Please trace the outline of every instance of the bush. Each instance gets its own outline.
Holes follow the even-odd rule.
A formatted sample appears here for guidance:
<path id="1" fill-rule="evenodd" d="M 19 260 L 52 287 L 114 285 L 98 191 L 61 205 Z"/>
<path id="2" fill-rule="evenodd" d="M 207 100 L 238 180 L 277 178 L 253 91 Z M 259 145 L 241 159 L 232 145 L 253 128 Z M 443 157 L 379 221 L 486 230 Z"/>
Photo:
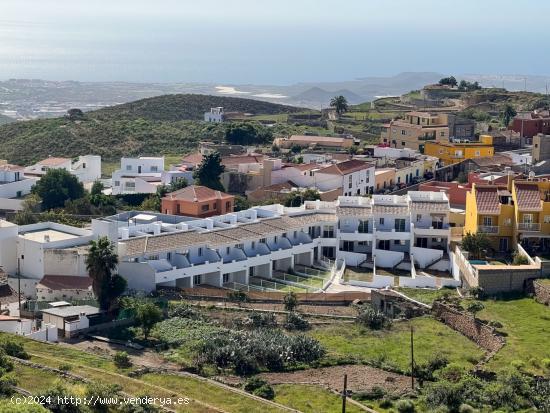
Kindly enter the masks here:
<path id="1" fill-rule="evenodd" d="M 71 370 L 72 368 L 71 364 L 63 363 L 58 366 L 59 371 L 60 370 L 66 372 Z"/>
<path id="2" fill-rule="evenodd" d="M 243 387 L 244 390 L 257 396 L 270 400 L 274 398 L 275 394 L 274 390 L 271 385 L 264 380 L 256 377 L 252 377 L 246 381 Z"/>
<path id="3" fill-rule="evenodd" d="M 194 319 L 201 319 L 205 316 L 199 310 L 192 306 L 187 303 L 181 302 L 176 303 L 170 303 L 170 307 L 168 313 L 170 317 L 174 317 Z"/>
<path id="4" fill-rule="evenodd" d="M 303 331 L 307 330 L 311 327 L 309 323 L 302 315 L 292 312 L 287 314 L 286 320 L 284 326 L 284 328 L 290 331 L 294 330 Z"/>
<path id="5" fill-rule="evenodd" d="M 358 399 L 363 400 L 378 400 L 383 398 L 386 394 L 386 392 L 382 387 L 378 386 L 374 386 L 369 390 L 365 391 L 356 393 L 355 395 Z"/>
<path id="6" fill-rule="evenodd" d="M 515 251 L 513 255 L 513 265 L 528 265 L 529 263 L 529 261 L 527 257 L 523 254 L 519 253 L 519 251 Z"/>
<path id="7" fill-rule="evenodd" d="M 248 317 L 245 319 L 244 324 L 249 325 L 255 328 L 276 327 L 277 323 L 274 313 L 260 313 L 255 311 L 250 313 Z"/>
<path id="8" fill-rule="evenodd" d="M 385 398 L 379 404 L 380 407 L 386 409 L 388 409 L 392 407 L 393 405 L 393 403 L 391 399 Z"/>
<path id="9" fill-rule="evenodd" d="M 113 360 L 116 367 L 121 369 L 130 367 L 132 364 L 127 352 L 123 351 L 120 351 L 114 354 Z"/>
<path id="10" fill-rule="evenodd" d="M 391 320 L 384 315 L 385 314 L 381 312 L 368 305 L 364 305 L 357 308 L 358 314 L 355 321 L 371 329 L 376 330 L 391 326 Z"/>
<path id="11" fill-rule="evenodd" d="M 10 338 L 4 338 L 0 343 L 0 347 L 4 349 L 4 350 L 7 355 L 21 359 L 27 360 L 31 357 L 29 355 L 25 350 L 22 344 Z"/>
<path id="12" fill-rule="evenodd" d="M 411 400 L 405 399 L 401 400 L 399 400 L 396 404 L 396 408 L 399 413 L 413 413 L 415 412 L 415 408 L 414 404 Z"/>

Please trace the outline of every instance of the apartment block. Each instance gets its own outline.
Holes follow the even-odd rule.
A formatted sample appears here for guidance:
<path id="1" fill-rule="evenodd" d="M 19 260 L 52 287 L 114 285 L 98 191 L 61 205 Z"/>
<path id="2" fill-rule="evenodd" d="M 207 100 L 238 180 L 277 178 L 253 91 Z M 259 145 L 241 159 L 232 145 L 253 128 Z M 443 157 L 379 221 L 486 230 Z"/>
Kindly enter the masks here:
<path id="1" fill-rule="evenodd" d="M 456 141 L 442 141 L 426 142 L 424 148 L 424 153 L 427 155 L 439 158 L 442 166 L 450 165 L 452 164 L 461 162 L 467 159 L 472 159 L 486 157 L 490 157 L 494 155 L 493 137 L 489 135 L 481 135 L 479 141 L 468 142 Z"/>

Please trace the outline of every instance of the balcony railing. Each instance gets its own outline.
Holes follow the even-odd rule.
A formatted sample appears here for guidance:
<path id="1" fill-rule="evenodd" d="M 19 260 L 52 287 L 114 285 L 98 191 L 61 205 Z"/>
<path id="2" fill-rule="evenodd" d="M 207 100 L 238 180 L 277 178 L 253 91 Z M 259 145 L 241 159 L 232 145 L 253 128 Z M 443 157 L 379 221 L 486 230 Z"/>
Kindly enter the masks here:
<path id="1" fill-rule="evenodd" d="M 478 232 L 479 232 L 487 234 L 497 234 L 499 231 L 499 227 L 497 226 L 487 226 L 483 225 L 478 227 Z"/>
<path id="2" fill-rule="evenodd" d="M 540 224 L 538 223 L 518 223 L 518 230 L 529 231 L 537 232 L 540 231 Z"/>

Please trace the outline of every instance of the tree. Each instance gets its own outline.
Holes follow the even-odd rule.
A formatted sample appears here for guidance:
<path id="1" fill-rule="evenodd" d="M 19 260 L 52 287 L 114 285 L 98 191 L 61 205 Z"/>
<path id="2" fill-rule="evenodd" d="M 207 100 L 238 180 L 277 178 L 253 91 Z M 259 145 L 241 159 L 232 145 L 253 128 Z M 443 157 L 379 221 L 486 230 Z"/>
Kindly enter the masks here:
<path id="1" fill-rule="evenodd" d="M 296 207 L 302 205 L 306 201 L 312 201 L 321 199 L 320 194 L 316 189 L 308 189 L 304 191 L 293 191 L 288 195 L 284 201 L 284 205 L 288 207 Z"/>
<path id="2" fill-rule="evenodd" d="M 291 312 L 295 310 L 298 306 L 298 299 L 296 295 L 293 291 L 289 291 L 284 297 L 283 299 L 284 309 L 287 311 Z"/>
<path id="3" fill-rule="evenodd" d="M 36 215 L 40 210 L 41 198 L 35 194 L 31 194 L 27 196 L 23 202 L 23 209 L 17 213 L 14 217 L 13 222 L 19 225 L 26 225 L 33 224 L 38 222 Z"/>
<path id="4" fill-rule="evenodd" d="M 202 185 L 215 190 L 225 191 L 220 179 L 221 174 L 225 171 L 225 167 L 221 162 L 221 156 L 217 151 L 203 156 L 203 159 L 201 163 L 194 172 L 193 177 L 197 185 Z"/>
<path id="5" fill-rule="evenodd" d="M 113 357 L 113 361 L 116 367 L 122 369 L 130 367 L 132 364 L 127 352 L 123 351 L 117 351 Z"/>
<path id="6" fill-rule="evenodd" d="M 338 96 L 336 96 L 331 99 L 330 103 L 330 107 L 333 107 L 338 115 L 339 116 L 348 111 L 348 103 L 346 98 L 342 95 Z"/>
<path id="7" fill-rule="evenodd" d="M 449 76 L 451 77 L 446 77 L 439 80 L 438 84 L 441 85 L 447 85 L 453 87 L 454 87 L 457 85 L 457 81 L 455 77 L 453 76 Z"/>
<path id="8" fill-rule="evenodd" d="M 104 189 L 104 186 L 102 182 L 98 180 L 95 180 L 93 184 L 90 193 L 91 196 L 97 196 L 102 194 Z"/>
<path id="9" fill-rule="evenodd" d="M 252 206 L 250 202 L 246 197 L 237 195 L 236 197 L 235 195 L 234 211 L 236 212 L 248 209 Z"/>
<path id="10" fill-rule="evenodd" d="M 86 266 L 92 281 L 92 287 L 95 295 L 99 302 L 101 310 L 111 311 L 117 298 L 123 293 L 126 287 L 126 281 L 117 274 L 113 274 L 118 262 L 118 257 L 114 250 L 114 247 L 107 237 L 101 237 L 96 241 L 91 241 L 90 246 L 89 253 L 86 259 Z"/>
<path id="11" fill-rule="evenodd" d="M 85 116 L 82 110 L 77 108 L 73 108 L 68 110 L 65 116 L 68 119 L 72 121 L 79 120 L 81 120 L 85 118 Z"/>
<path id="12" fill-rule="evenodd" d="M 365 326 L 373 330 L 378 330 L 387 327 L 391 326 L 391 320 L 385 316 L 385 314 L 370 305 L 365 305 L 357 307 L 358 314 L 356 318 L 356 322 Z"/>
<path id="13" fill-rule="evenodd" d="M 483 304 L 479 301 L 475 301 L 471 303 L 470 303 L 467 308 L 467 311 L 471 313 L 475 319 L 477 313 L 485 308 Z"/>
<path id="14" fill-rule="evenodd" d="M 504 126 L 508 126 L 510 122 L 517 114 L 516 110 L 510 104 L 506 104 L 501 115 L 502 121 L 503 119 Z"/>
<path id="15" fill-rule="evenodd" d="M 469 252 L 469 258 L 478 259 L 485 256 L 486 251 L 491 248 L 491 244 L 489 239 L 486 234 L 478 232 L 473 234 L 469 232 L 462 238 L 462 246 L 465 250 Z"/>
<path id="16" fill-rule="evenodd" d="M 43 210 L 48 210 L 54 208 L 60 208 L 64 206 L 66 201 L 78 199 L 83 197 L 85 193 L 83 185 L 79 182 L 77 178 L 64 169 L 50 169 L 32 188 L 31 192 L 39 196 L 42 200 L 42 206 Z"/>
<path id="17" fill-rule="evenodd" d="M 136 311 L 135 318 L 136 322 L 142 329 L 145 339 L 147 340 L 150 332 L 154 325 L 162 320 L 163 315 L 161 310 L 154 304 L 149 302 L 140 303 L 136 306 L 135 311 Z"/>
<path id="18" fill-rule="evenodd" d="M 244 145 L 264 144 L 272 141 L 273 137 L 272 132 L 261 125 L 249 122 L 241 122 L 239 123 L 227 123 L 225 129 L 225 140 L 231 144 Z"/>
<path id="19" fill-rule="evenodd" d="M 178 190 L 185 188 L 188 186 L 188 182 L 186 178 L 175 178 L 168 186 L 168 193 L 177 191 Z"/>

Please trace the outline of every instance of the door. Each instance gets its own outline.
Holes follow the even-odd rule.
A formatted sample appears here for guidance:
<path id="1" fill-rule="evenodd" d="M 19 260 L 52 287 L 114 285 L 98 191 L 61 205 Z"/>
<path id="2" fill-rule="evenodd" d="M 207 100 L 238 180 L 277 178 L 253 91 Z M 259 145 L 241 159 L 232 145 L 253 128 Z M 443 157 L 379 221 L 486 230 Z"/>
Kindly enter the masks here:
<path id="1" fill-rule="evenodd" d="M 506 238 L 500 238 L 499 243 L 499 251 L 503 252 L 508 251 L 508 239 Z"/>
<path id="2" fill-rule="evenodd" d="M 140 166 L 138 166 L 138 172 L 140 175 L 142 171 L 142 167 Z"/>
<path id="3" fill-rule="evenodd" d="M 423 248 L 427 248 L 427 238 L 417 238 L 416 241 L 416 247 Z"/>

